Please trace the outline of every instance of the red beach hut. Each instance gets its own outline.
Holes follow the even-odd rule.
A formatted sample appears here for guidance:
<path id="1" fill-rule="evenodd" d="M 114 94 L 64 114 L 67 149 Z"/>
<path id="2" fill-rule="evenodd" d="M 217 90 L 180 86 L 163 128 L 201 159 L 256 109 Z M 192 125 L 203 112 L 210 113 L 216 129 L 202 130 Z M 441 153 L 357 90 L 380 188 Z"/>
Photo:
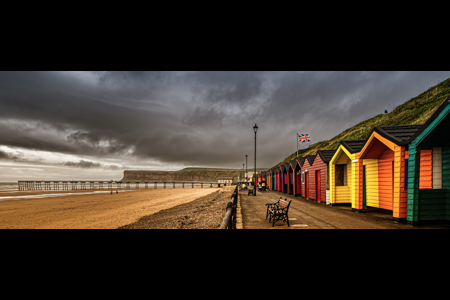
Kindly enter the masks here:
<path id="1" fill-rule="evenodd" d="M 310 173 L 311 167 L 313 164 L 316 155 L 307 155 L 302 168 L 302 194 L 304 198 L 309 199 L 310 199 L 311 186 L 310 179 Z"/>
<path id="2" fill-rule="evenodd" d="M 328 184 L 329 163 L 334 154 L 337 150 L 318 150 L 313 163 L 309 170 L 309 171 L 313 178 L 310 177 L 310 195 L 309 199 L 315 200 L 319 203 L 329 203 L 329 182 Z M 328 198 L 328 202 L 326 201 Z"/>
<path id="3" fill-rule="evenodd" d="M 294 169 L 296 162 L 296 160 L 292 160 L 289 162 L 288 171 L 288 182 L 287 180 L 288 186 L 288 193 L 292 195 L 294 195 L 295 180 Z"/>
<path id="4" fill-rule="evenodd" d="M 303 165 L 306 158 L 304 157 L 300 157 L 295 160 L 294 170 L 293 170 L 295 178 L 294 183 L 294 196 L 298 195 L 302 195 L 302 179 L 301 170 Z"/>
<path id="5" fill-rule="evenodd" d="M 278 170 L 278 184 L 277 191 L 282 192 L 282 179 L 283 175 L 282 170 L 282 166 L 279 166 L 277 170 Z"/>

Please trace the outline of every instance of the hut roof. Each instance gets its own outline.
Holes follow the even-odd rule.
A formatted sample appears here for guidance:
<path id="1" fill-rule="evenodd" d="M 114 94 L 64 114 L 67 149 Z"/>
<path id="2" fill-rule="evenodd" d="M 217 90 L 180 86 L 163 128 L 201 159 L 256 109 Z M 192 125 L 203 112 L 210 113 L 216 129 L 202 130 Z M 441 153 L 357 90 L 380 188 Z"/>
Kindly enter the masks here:
<path id="1" fill-rule="evenodd" d="M 390 126 L 376 127 L 372 130 L 378 133 L 385 138 L 391 141 L 400 146 L 402 145 L 406 145 L 410 143 L 412 137 L 414 137 L 416 133 L 420 130 L 423 125 L 399 125 L 395 126 Z"/>
<path id="2" fill-rule="evenodd" d="M 298 157 L 297 160 L 298 161 L 300 166 L 303 166 L 304 162 L 306 158 L 307 157 Z"/>
<path id="3" fill-rule="evenodd" d="M 295 159 L 293 160 L 291 160 L 290 163 L 291 166 L 294 170 L 295 166 L 297 160 Z"/>
<path id="4" fill-rule="evenodd" d="M 317 152 L 321 158 L 324 163 L 328 163 L 331 159 L 335 153 L 337 151 L 335 150 L 318 150 Z"/>
<path id="5" fill-rule="evenodd" d="M 342 144 L 351 154 L 359 152 L 364 146 L 367 140 L 350 140 L 346 141 L 341 141 L 340 144 Z"/>
<path id="6" fill-rule="evenodd" d="M 312 166 L 315 159 L 316 155 L 306 155 L 306 158 L 311 166 Z"/>

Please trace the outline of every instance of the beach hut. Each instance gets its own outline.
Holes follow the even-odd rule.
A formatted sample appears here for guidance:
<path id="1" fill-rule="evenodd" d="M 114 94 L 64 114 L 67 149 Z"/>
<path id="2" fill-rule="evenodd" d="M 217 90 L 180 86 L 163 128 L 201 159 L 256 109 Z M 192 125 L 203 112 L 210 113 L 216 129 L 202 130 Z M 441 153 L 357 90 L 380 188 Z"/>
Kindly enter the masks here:
<path id="1" fill-rule="evenodd" d="M 298 195 L 302 195 L 302 191 L 301 186 L 302 188 L 302 184 L 301 177 L 302 179 L 301 173 L 301 169 L 304 162 L 306 158 L 304 157 L 300 157 L 295 160 L 295 164 L 294 169 L 293 171 L 295 176 L 294 187 L 294 196 Z"/>
<path id="2" fill-rule="evenodd" d="M 355 207 L 355 200 L 359 195 L 359 165 L 357 164 L 359 157 L 360 151 L 365 144 L 367 140 L 350 140 L 348 141 L 341 141 L 339 146 L 329 163 L 329 179 L 330 187 L 329 191 L 330 197 L 330 204 L 333 205 L 349 204 L 353 207 Z"/>
<path id="3" fill-rule="evenodd" d="M 283 175 L 282 171 L 283 167 L 284 166 L 280 165 L 277 170 L 278 170 L 278 182 L 277 191 L 282 192 L 282 186 L 283 188 L 282 179 Z"/>
<path id="4" fill-rule="evenodd" d="M 273 169 L 271 169 L 271 190 L 275 190 L 275 170 Z"/>
<path id="5" fill-rule="evenodd" d="M 310 189 L 311 185 L 310 182 L 310 170 L 316 156 L 317 155 L 306 155 L 305 158 L 302 169 L 302 194 L 305 199 L 310 199 Z"/>
<path id="6" fill-rule="evenodd" d="M 395 126 L 375 127 L 372 131 L 367 141 L 360 152 L 359 165 L 359 183 L 360 187 L 359 196 L 355 201 L 354 211 L 357 212 L 365 208 L 373 208 L 391 212 L 395 222 L 406 221 L 407 213 L 407 192 L 405 188 L 405 155 L 407 155 L 407 148 L 411 139 L 420 129 L 423 125 L 399 125 Z"/>
<path id="7" fill-rule="evenodd" d="M 291 160 L 288 165 L 288 181 L 287 179 L 288 187 L 288 194 L 293 195 L 294 193 L 294 188 L 295 184 L 294 181 L 294 169 L 296 162 L 296 160 Z"/>
<path id="8" fill-rule="evenodd" d="M 309 185 L 310 189 L 309 194 L 309 199 L 315 200 L 319 203 L 329 203 L 329 189 L 328 178 L 327 174 L 329 173 L 329 163 L 334 154 L 335 154 L 336 150 L 318 150 L 312 164 L 308 171 L 309 175 Z"/>
<path id="9" fill-rule="evenodd" d="M 438 109 L 422 127 L 414 137 L 409 146 L 409 155 L 406 172 L 407 178 L 407 222 L 413 225 L 418 225 L 426 223 L 449 223 L 450 219 L 450 138 L 449 134 L 450 122 L 450 96 L 444 102 Z"/>
<path id="10" fill-rule="evenodd" d="M 284 193 L 288 193 L 288 177 L 289 163 L 285 163 L 282 170 L 282 175 L 283 173 L 282 180 L 282 185 L 283 183 L 282 192 Z"/>

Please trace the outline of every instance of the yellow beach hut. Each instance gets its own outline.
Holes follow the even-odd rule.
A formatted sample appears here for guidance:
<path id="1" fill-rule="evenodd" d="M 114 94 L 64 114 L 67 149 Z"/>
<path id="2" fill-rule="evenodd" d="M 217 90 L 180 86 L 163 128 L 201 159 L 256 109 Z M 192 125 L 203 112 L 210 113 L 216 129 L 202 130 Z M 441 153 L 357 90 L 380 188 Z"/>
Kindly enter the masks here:
<path id="1" fill-rule="evenodd" d="M 351 205 L 354 210 L 355 206 L 355 201 L 359 195 L 359 165 L 357 164 L 359 157 L 359 152 L 365 144 L 367 140 L 351 140 L 347 141 L 341 141 L 339 146 L 329 163 L 330 203 L 331 206 L 336 205 Z"/>

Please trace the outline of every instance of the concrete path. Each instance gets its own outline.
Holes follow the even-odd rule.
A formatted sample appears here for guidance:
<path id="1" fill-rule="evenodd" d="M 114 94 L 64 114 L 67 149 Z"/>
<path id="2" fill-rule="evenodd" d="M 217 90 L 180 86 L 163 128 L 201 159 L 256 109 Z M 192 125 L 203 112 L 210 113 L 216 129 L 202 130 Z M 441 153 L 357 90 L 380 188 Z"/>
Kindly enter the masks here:
<path id="1" fill-rule="evenodd" d="M 248 195 L 247 190 L 240 190 L 240 209 L 242 216 L 243 229 L 426 229 L 430 228 L 437 229 L 449 229 L 449 226 L 437 226 L 433 225 L 427 226 L 413 226 L 406 223 L 394 223 L 392 215 L 368 210 L 361 213 L 356 213 L 348 206 L 332 206 L 312 201 L 299 196 L 294 196 L 275 191 L 257 192 L 256 196 Z M 280 197 L 292 201 L 288 212 L 290 227 L 288 227 L 286 222 L 277 221 L 273 228 L 266 218 L 266 203 L 276 203 Z"/>

